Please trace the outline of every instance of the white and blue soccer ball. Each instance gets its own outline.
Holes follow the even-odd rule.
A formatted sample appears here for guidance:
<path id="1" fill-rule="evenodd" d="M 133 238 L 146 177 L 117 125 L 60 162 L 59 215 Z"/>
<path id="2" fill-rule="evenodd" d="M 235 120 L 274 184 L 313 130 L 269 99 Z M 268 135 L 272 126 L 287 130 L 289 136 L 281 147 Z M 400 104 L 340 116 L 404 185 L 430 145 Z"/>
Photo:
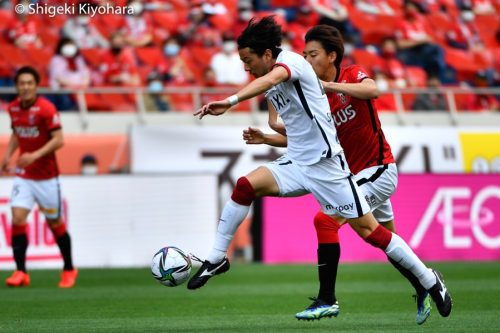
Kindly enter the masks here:
<path id="1" fill-rule="evenodd" d="M 190 276 L 192 265 L 190 257 L 178 248 L 172 246 L 168 246 L 159 250 L 153 257 L 151 267 L 152 276 L 163 285 L 171 287 L 177 286 L 185 282 Z"/>

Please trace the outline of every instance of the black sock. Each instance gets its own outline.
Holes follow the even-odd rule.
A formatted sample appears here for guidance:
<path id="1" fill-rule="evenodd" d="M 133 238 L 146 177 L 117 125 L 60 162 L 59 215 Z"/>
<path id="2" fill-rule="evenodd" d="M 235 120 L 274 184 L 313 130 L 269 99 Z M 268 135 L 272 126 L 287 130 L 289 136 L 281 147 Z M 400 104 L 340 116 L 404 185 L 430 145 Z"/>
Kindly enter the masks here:
<path id="1" fill-rule="evenodd" d="M 329 304 L 333 304 L 336 300 L 335 291 L 335 287 L 337 274 L 338 264 L 340 256 L 340 247 L 339 243 L 320 243 L 317 250 L 318 262 L 318 273 L 320 285 L 318 296 L 318 298 Z"/>
<path id="2" fill-rule="evenodd" d="M 427 290 L 420 284 L 420 283 L 417 277 L 407 269 L 402 266 L 397 262 L 391 258 L 387 257 L 391 264 L 409 281 L 415 289 L 417 296 Z"/>
<path id="3" fill-rule="evenodd" d="M 72 258 L 71 253 L 71 240 L 69 234 L 66 232 L 61 236 L 55 239 L 59 247 L 62 256 L 64 261 L 64 270 L 73 270 Z"/>
<path id="4" fill-rule="evenodd" d="M 21 271 L 26 272 L 26 253 L 28 245 L 28 241 L 27 236 L 26 234 L 20 234 L 18 235 L 12 235 L 12 246 L 14 259 L 16 263 L 17 270 Z"/>

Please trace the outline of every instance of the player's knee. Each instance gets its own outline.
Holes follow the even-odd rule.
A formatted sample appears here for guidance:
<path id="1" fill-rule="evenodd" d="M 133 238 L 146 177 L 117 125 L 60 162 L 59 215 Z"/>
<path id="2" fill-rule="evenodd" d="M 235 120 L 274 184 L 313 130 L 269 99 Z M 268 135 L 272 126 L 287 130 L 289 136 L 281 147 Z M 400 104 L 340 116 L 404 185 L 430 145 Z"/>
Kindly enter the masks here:
<path id="1" fill-rule="evenodd" d="M 317 235 L 318 243 L 338 243 L 339 241 L 338 235 L 338 231 L 341 225 L 333 218 L 327 215 L 320 211 L 315 216 L 313 220 Z"/>
<path id="2" fill-rule="evenodd" d="M 232 194 L 231 199 L 238 204 L 248 206 L 252 203 L 256 196 L 253 188 L 249 180 L 245 177 L 240 177 L 237 182 Z"/>

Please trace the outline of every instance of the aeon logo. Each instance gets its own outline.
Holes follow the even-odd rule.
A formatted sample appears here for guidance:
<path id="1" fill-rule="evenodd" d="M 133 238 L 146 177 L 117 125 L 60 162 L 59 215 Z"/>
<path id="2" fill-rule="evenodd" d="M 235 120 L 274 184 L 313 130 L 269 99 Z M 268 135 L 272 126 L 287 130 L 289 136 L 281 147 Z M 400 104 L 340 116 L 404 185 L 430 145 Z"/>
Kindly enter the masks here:
<path id="1" fill-rule="evenodd" d="M 496 249 L 500 248 L 500 234 L 495 236 L 487 234 L 484 230 L 485 227 L 495 222 L 499 223 L 500 216 L 495 218 L 495 212 L 485 206 L 485 202 L 490 199 L 500 199 L 500 187 L 494 186 L 487 186 L 478 191 L 473 197 L 470 188 L 464 187 L 451 187 L 439 188 L 435 193 L 410 241 L 410 245 L 416 249 L 420 244 L 432 222 L 437 221 L 443 225 L 444 246 L 447 248 L 471 248 L 474 239 L 485 248 L 492 249 Z M 457 229 L 470 229 L 472 232 L 471 236 L 458 235 L 454 234 Z M 468 199 L 467 204 L 464 204 L 464 199 Z M 499 207 L 498 203 L 493 206 Z M 458 199 L 462 202 L 457 203 Z"/>
<path id="2" fill-rule="evenodd" d="M 54 238 L 45 221 L 44 216 L 36 206 L 30 214 L 28 218 L 28 233 L 29 245 L 27 255 L 27 260 L 48 260 L 60 258 L 60 253 Z M 8 198 L 4 198 L 0 197 L 0 262 L 12 262 L 11 235 L 11 215 L 9 202 Z M 64 221 L 67 223 L 67 202 L 63 200 Z"/>

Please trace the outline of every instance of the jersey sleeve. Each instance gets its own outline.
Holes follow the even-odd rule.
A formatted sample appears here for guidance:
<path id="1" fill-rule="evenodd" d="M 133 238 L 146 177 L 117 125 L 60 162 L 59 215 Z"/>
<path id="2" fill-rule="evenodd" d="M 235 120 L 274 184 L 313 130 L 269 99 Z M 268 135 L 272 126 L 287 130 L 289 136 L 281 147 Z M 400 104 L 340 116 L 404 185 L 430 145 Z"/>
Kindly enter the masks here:
<path id="1" fill-rule="evenodd" d="M 370 78 L 370 77 L 366 71 L 366 70 L 361 67 L 357 65 L 352 65 L 354 66 L 350 66 L 348 76 L 350 84 L 351 83 L 359 83 L 363 81 L 365 79 Z"/>
<path id="2" fill-rule="evenodd" d="M 299 56 L 299 57 L 294 56 L 294 54 L 284 54 L 282 58 L 277 62 L 275 64 L 273 67 L 281 66 L 285 68 L 287 70 L 288 74 L 288 80 L 290 80 L 294 81 L 300 78 L 300 77 L 302 73 L 304 63 L 300 61 L 297 60 L 299 59 L 303 59 L 303 58 Z"/>
<path id="3" fill-rule="evenodd" d="M 52 103 L 46 103 L 45 102 L 43 115 L 45 123 L 49 132 L 55 130 L 60 129 L 61 127 L 61 123 L 59 115 L 55 107 Z"/>

